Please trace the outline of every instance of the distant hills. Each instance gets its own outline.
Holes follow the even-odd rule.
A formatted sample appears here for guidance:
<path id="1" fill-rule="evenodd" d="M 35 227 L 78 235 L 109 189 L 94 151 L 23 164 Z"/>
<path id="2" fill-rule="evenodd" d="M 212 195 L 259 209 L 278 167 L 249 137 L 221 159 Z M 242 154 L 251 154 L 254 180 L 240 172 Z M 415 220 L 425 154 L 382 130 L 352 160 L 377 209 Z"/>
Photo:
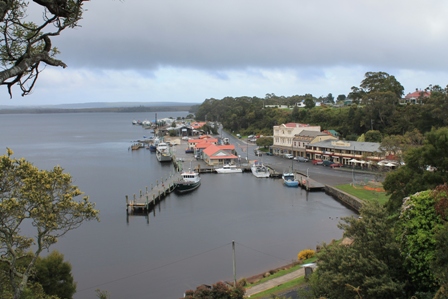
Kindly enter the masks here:
<path id="1" fill-rule="evenodd" d="M 200 103 L 161 102 L 90 102 L 88 103 L 78 103 L 68 104 L 46 105 L 24 106 L 14 106 L 0 105 L 0 114 L 17 113 L 63 113 L 86 112 L 140 112 L 163 111 L 186 111 L 193 112 Z"/>

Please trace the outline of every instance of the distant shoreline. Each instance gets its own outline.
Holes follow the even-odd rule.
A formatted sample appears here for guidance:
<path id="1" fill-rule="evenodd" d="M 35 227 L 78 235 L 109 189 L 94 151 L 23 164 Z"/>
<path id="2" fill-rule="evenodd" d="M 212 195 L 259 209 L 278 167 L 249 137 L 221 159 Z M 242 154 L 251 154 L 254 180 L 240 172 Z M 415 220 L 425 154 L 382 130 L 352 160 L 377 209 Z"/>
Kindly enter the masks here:
<path id="1" fill-rule="evenodd" d="M 148 107 L 144 106 L 132 107 L 124 107 L 82 108 L 37 108 L 39 107 L 31 108 L 6 108 L 0 109 L 0 114 L 37 114 L 60 113 L 96 113 L 100 112 L 119 113 L 147 112 L 159 112 L 182 111 L 187 111 L 193 114 L 194 106 L 192 105 L 186 105 L 184 106 L 154 106 Z"/>

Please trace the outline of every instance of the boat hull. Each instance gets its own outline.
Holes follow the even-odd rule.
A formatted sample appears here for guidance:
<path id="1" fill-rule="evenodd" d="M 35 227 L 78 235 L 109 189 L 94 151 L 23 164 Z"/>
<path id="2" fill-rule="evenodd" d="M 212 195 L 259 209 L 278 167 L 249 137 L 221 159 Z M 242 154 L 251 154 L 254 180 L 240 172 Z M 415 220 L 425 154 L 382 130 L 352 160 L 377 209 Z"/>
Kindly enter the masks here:
<path id="1" fill-rule="evenodd" d="M 297 187 L 299 186 L 299 182 L 296 180 L 295 179 L 295 175 L 292 173 L 284 173 L 282 176 L 283 181 L 285 186 L 290 187 Z"/>
<path id="2" fill-rule="evenodd" d="M 231 170 L 223 169 L 215 169 L 215 171 L 219 174 L 223 174 L 238 173 L 242 173 L 242 169 L 235 169 Z"/>
<path id="3" fill-rule="evenodd" d="M 264 166 L 252 166 L 251 169 L 252 174 L 256 177 L 259 178 L 269 178 L 270 176 L 269 169 Z"/>
<path id="4" fill-rule="evenodd" d="M 299 186 L 299 182 L 295 180 L 284 180 L 284 185 L 288 187 L 297 187 Z"/>
<path id="5" fill-rule="evenodd" d="M 170 152 L 167 150 L 165 150 L 161 151 L 157 149 L 156 152 L 156 157 L 159 162 L 170 162 L 172 161 L 172 157 Z"/>
<path id="6" fill-rule="evenodd" d="M 175 192 L 180 193 L 185 193 L 190 192 L 196 189 L 201 185 L 201 181 L 197 181 L 199 182 L 178 182 L 176 185 L 176 187 Z"/>
<path id="7" fill-rule="evenodd" d="M 154 145 L 150 145 L 149 148 L 150 151 L 152 152 L 156 152 L 156 146 Z"/>
<path id="8" fill-rule="evenodd" d="M 242 168 L 239 168 L 233 165 L 232 166 L 226 165 L 220 168 L 216 168 L 215 171 L 219 174 L 239 173 L 242 173 Z"/>

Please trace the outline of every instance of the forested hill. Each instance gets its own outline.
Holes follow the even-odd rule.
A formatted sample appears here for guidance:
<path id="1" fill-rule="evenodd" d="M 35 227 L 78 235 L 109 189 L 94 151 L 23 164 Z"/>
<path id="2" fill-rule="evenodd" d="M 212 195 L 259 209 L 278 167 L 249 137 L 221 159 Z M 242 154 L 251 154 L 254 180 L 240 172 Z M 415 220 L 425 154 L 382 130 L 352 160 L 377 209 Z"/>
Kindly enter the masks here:
<path id="1" fill-rule="evenodd" d="M 426 90 L 431 95 L 419 98 L 420 104 L 402 104 L 403 88 L 393 77 L 383 73 L 368 73 L 362 82 L 360 88 L 352 86 L 352 91 L 348 96 L 354 103 L 348 106 L 340 105 L 324 104 L 320 106 L 314 106 L 318 99 L 309 95 L 288 97 L 271 95 L 265 98 L 249 97 L 227 97 L 220 100 L 214 99 L 207 99 L 198 109 L 195 117 L 199 120 L 220 121 L 224 128 L 233 132 L 243 135 L 257 134 L 272 135 L 272 127 L 283 123 L 294 122 L 321 126 L 322 130 L 332 129 L 338 131 L 344 139 L 354 140 L 359 136 L 369 131 L 379 132 L 383 137 L 389 135 L 403 135 L 408 132 L 413 132 L 417 130 L 422 133 L 426 133 L 433 128 L 448 127 L 448 88 L 444 89 L 438 86 L 432 86 Z M 271 105 L 288 105 L 292 108 L 272 108 Z M 299 108 L 295 105 L 303 100 L 305 104 L 303 108 Z"/>

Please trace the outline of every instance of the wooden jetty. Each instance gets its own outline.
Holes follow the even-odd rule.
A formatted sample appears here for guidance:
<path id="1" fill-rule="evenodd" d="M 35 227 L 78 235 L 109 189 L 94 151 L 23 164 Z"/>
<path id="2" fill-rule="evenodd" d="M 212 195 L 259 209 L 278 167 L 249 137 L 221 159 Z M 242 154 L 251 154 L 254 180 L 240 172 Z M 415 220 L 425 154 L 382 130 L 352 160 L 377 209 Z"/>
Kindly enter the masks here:
<path id="1" fill-rule="evenodd" d="M 308 191 L 319 191 L 324 189 L 325 187 L 326 186 L 306 176 L 306 174 L 303 174 L 299 172 L 297 172 L 295 173 L 295 177 L 299 182 L 299 186 L 307 190 Z"/>
<path id="2" fill-rule="evenodd" d="M 126 206 L 127 214 L 149 213 L 163 198 L 175 190 L 176 186 L 176 182 L 181 179 L 181 174 L 177 172 L 172 174 L 167 178 L 163 179 L 162 177 L 160 181 L 156 181 L 155 185 L 151 185 L 149 190 L 147 186 L 144 194 L 140 189 L 140 193 L 138 197 L 134 194 L 131 200 L 126 194 Z"/>

